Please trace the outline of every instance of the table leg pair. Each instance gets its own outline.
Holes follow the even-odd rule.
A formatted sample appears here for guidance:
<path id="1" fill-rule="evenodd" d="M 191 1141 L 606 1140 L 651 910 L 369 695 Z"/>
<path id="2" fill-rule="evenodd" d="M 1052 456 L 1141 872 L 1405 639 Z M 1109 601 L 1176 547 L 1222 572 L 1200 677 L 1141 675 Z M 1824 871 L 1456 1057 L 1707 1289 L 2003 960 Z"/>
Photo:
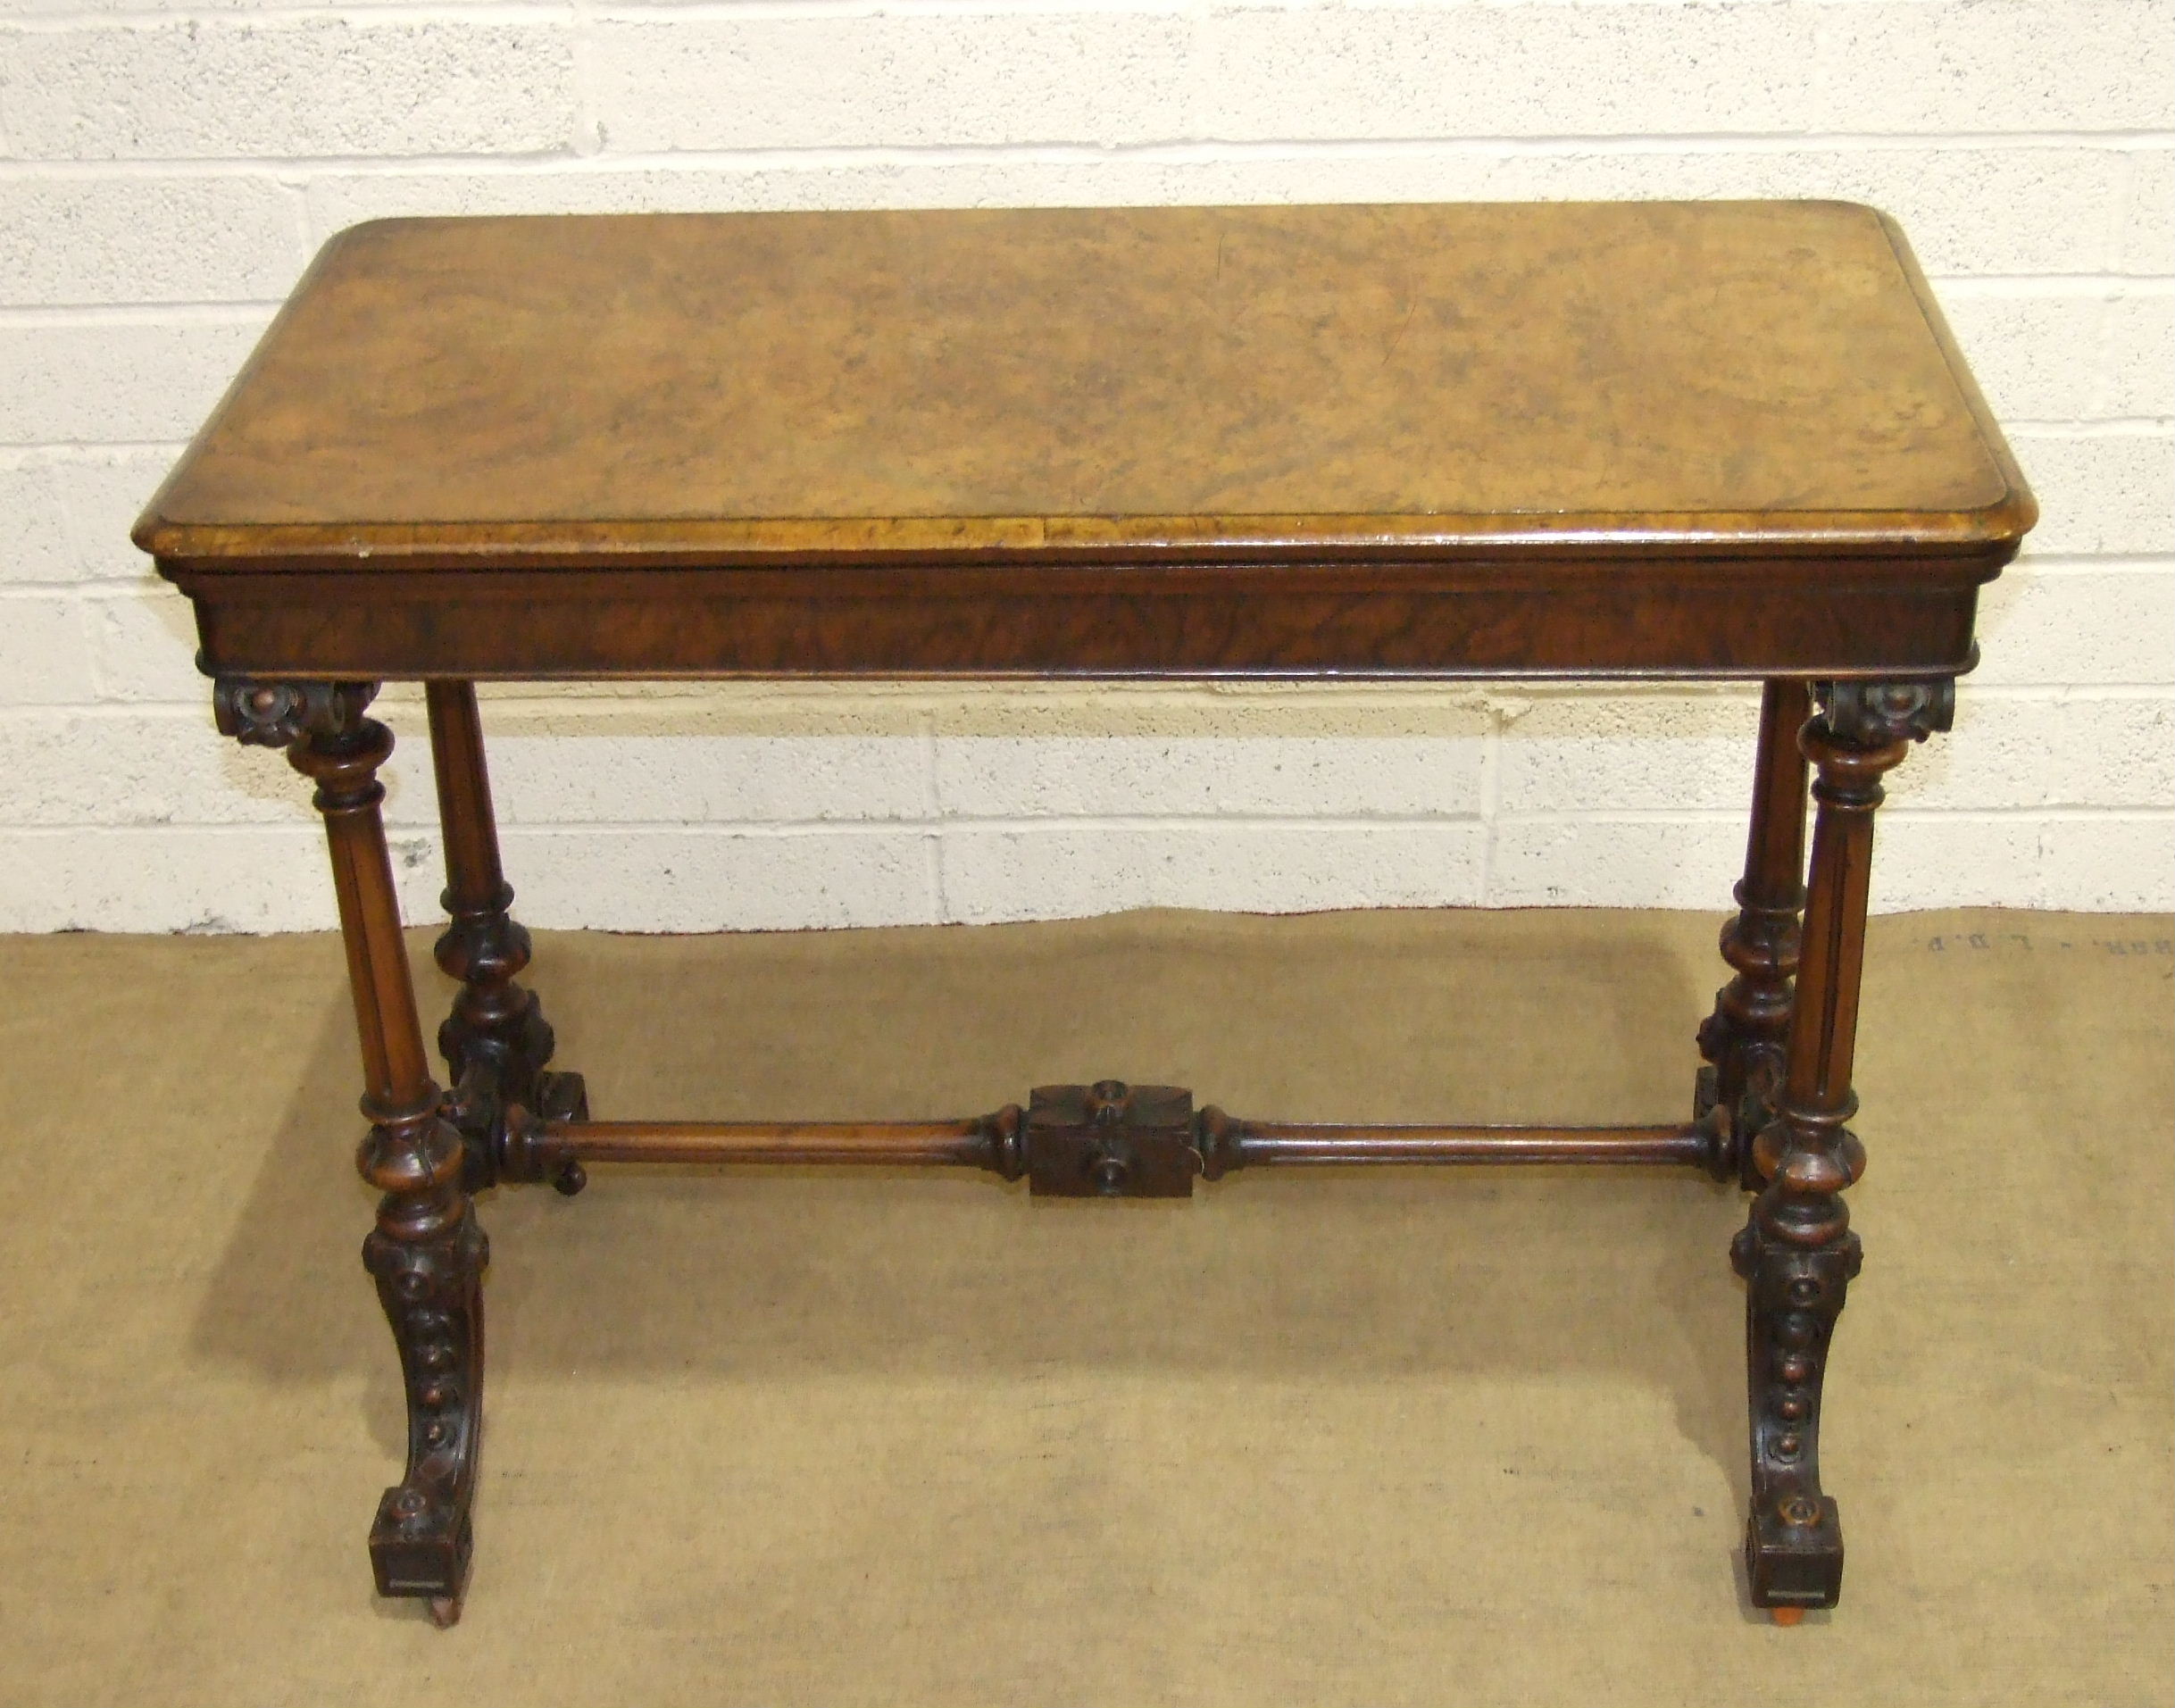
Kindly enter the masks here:
<path id="1" fill-rule="evenodd" d="M 1604 1138 L 1521 1145 L 1494 1129 L 1411 1129 L 1402 1144 L 1379 1129 L 1314 1129 L 1339 1138 L 1233 1123 L 1212 1109 L 1154 1126 L 1121 1087 L 1051 1088 L 1085 1096 L 1067 1139 L 1088 1135 L 1085 1165 L 1105 1182 L 1138 1171 L 1215 1175 L 1245 1158 L 1239 1133 L 1280 1131 L 1294 1161 L 1561 1160 L 1704 1160 L 1757 1194 L 1731 1256 L 1747 1284 L 1747 1363 L 1753 1480 L 1746 1551 L 1752 1599 L 1786 1621 L 1838 1599 L 1843 1555 L 1835 1504 L 1819 1487 L 1819 1404 L 1829 1340 L 1861 1254 L 1841 1194 L 1863 1171 L 1850 1084 L 1872 835 L 1882 777 L 1915 741 L 1949 724 L 1953 680 L 1819 683 L 1783 679 L 1766 686 L 1747 865 L 1721 951 L 1735 972 L 1698 1037 L 1704 1056 L 1694 1129 L 1599 1129 Z M 370 1544 L 379 1593 L 425 1599 L 441 1625 L 457 1619 L 467 1577 L 484 1357 L 480 1279 L 488 1251 L 470 1195 L 503 1176 L 538 1178 L 522 1137 L 588 1118 L 580 1077 L 546 1071 L 554 1041 L 537 999 L 517 981 L 530 955 L 500 864 L 475 696 L 468 682 L 432 681 L 428 697 L 453 916 L 437 959 L 462 987 L 439 1037 L 453 1085 L 443 1092 L 430 1077 L 401 934 L 375 775 L 393 747 L 389 730 L 365 714 L 375 684 L 221 679 L 214 691 L 221 730 L 250 744 L 287 746 L 325 819 L 362 1046 L 369 1121 L 357 1166 L 384 1196 L 364 1250 L 402 1359 L 409 1415 L 408 1466 L 381 1501 Z M 865 1129 L 832 1129 L 835 1159 L 977 1162 L 1014 1178 L 1027 1170 L 1016 1107 L 976 1122 L 890 1124 L 910 1145 L 871 1151 Z M 777 1159 L 794 1129 L 764 1128 L 764 1146 L 709 1144 L 711 1154 Z M 1809 889 L 1802 873 L 1808 768 L 1816 807 Z M 1161 1136 L 1176 1146 L 1113 1164 L 1117 1146 Z M 550 1169 L 562 1190 L 579 1187 L 579 1163 L 562 1156 Z M 1097 1121 L 1136 1122 L 1096 1141 Z"/>

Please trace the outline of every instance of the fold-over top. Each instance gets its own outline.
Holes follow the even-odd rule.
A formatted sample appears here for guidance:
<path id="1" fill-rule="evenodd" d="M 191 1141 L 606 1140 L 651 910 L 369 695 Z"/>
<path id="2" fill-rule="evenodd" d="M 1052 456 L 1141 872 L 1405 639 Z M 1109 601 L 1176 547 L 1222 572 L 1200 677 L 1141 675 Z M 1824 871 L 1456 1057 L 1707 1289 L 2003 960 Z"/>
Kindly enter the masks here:
<path id="1" fill-rule="evenodd" d="M 1595 556 L 1988 552 L 2029 528 L 2033 504 L 1892 223 L 1850 204 L 1754 202 L 833 212 L 403 220 L 362 225 L 333 237 L 137 528 L 139 545 L 193 571 L 302 564 L 667 562 L 1209 555 Z"/>

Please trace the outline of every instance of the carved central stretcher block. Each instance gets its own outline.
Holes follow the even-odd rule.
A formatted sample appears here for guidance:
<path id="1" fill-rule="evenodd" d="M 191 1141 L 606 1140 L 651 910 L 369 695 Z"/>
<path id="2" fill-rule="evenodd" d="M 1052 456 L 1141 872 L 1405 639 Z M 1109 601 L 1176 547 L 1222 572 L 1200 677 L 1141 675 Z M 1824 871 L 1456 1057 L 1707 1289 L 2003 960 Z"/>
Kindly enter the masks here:
<path id="1" fill-rule="evenodd" d="M 1192 1094 L 1188 1088 L 1165 1086 L 1130 1087 L 1112 1079 L 1093 1084 L 1038 1087 L 1032 1090 L 1025 1130 L 1026 1165 L 1030 1191 L 1036 1196 L 1189 1197 L 1202 1162 L 1196 1143 Z"/>

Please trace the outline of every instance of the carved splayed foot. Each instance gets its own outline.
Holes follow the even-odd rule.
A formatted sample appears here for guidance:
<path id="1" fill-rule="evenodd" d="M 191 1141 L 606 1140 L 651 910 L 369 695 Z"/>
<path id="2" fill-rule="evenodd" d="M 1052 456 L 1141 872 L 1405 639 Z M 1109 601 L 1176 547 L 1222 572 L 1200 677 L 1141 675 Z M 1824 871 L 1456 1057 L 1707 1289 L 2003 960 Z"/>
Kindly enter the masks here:
<path id="1" fill-rule="evenodd" d="M 1745 1547 L 1750 1590 L 1755 1606 L 1789 1609 L 1833 1607 L 1839 1595 L 1844 1554 L 1837 1504 L 1821 1489 L 1818 1449 L 1821 1394 L 1833 1329 L 1862 1257 L 1857 1237 L 1847 1234 L 1828 1248 L 1807 1249 L 1774 1240 L 1754 1224 L 1741 1231 L 1732 1249 L 1733 1263 L 1747 1282 L 1747 1367 L 1753 1488 Z"/>
<path id="2" fill-rule="evenodd" d="M 471 1508 L 479 1433 L 483 1353 L 480 1279 L 488 1257 L 488 1240 L 465 1205 L 456 1224 L 441 1237 L 417 1242 L 373 1230 L 363 1250 L 399 1349 L 408 1409 L 408 1464 L 401 1482 L 384 1492 L 369 1543 L 379 1593 L 390 1596 L 424 1597 L 457 1606 L 466 1584 L 471 1546 Z"/>

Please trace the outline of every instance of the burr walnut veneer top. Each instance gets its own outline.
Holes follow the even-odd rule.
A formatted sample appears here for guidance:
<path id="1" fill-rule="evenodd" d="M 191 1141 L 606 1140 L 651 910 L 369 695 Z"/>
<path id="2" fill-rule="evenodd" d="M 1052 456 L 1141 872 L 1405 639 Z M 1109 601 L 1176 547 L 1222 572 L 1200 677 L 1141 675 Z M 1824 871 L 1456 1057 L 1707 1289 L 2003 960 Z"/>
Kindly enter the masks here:
<path id="1" fill-rule="evenodd" d="M 138 528 L 140 545 L 186 569 L 566 563 L 1251 556 L 1784 555 L 1827 551 L 1984 554 L 2016 540 L 2033 506 L 1893 224 L 1854 204 L 1770 202 L 658 215 L 407 220 L 362 225 L 332 238 Z"/>

